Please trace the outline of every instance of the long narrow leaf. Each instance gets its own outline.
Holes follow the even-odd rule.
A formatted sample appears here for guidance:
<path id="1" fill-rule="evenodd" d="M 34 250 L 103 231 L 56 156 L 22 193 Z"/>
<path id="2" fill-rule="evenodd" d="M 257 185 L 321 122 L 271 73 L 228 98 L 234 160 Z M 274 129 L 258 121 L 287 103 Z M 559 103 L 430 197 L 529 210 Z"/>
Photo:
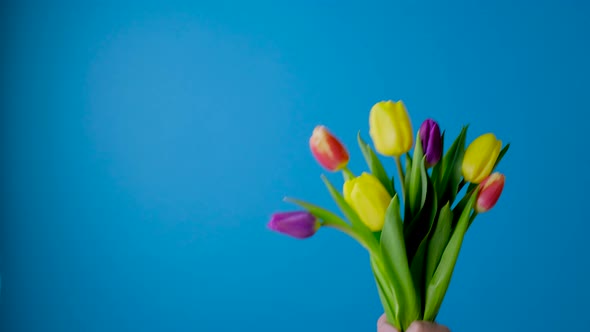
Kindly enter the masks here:
<path id="1" fill-rule="evenodd" d="M 413 279 L 414 286 L 421 305 L 424 306 L 425 301 L 424 297 L 425 291 L 425 280 L 424 275 L 426 256 L 430 236 L 437 213 L 437 204 L 435 191 L 430 179 L 426 178 L 425 184 L 428 186 L 424 191 L 426 194 L 425 202 L 420 211 L 419 227 L 412 240 L 417 246 L 412 256 L 407 255 L 410 262 L 410 268 Z"/>
<path id="2" fill-rule="evenodd" d="M 502 159 L 508 151 L 510 147 L 510 143 L 507 143 L 500 152 L 496 161 L 493 168 L 494 169 L 496 168 Z"/>
<path id="3" fill-rule="evenodd" d="M 322 221 L 322 225 L 332 227 L 337 229 L 343 232 L 348 235 L 354 239 L 361 245 L 370 251 L 371 249 L 361 236 L 343 219 L 337 215 L 325 209 L 313 204 L 300 200 L 294 198 L 286 197 L 285 201 L 298 205 L 303 208 Z"/>
<path id="4" fill-rule="evenodd" d="M 424 165 L 424 158 L 423 158 L 421 167 L 420 192 L 421 196 L 420 201 L 421 201 L 420 208 L 417 213 L 412 213 L 406 206 L 406 214 L 404 217 L 404 236 L 406 243 L 406 247 L 408 259 L 411 262 L 421 242 L 428 233 L 432 223 L 431 213 L 436 213 L 437 209 L 436 202 L 436 196 L 433 184 L 428 177 Z"/>
<path id="5" fill-rule="evenodd" d="M 404 329 L 408 327 L 413 321 L 419 319 L 421 311 L 419 302 L 416 296 L 407 258 L 403 234 L 403 226 L 400 211 L 399 200 L 396 195 L 392 200 L 386 212 L 385 222 L 382 233 L 381 240 L 381 251 L 384 261 L 390 268 L 394 290 L 398 294 L 398 298 L 403 309 L 400 319 L 401 324 Z"/>
<path id="6" fill-rule="evenodd" d="M 422 189 L 423 179 L 422 179 L 424 167 L 424 155 L 420 138 L 420 136 L 418 133 L 416 140 L 410 174 L 407 174 L 410 178 L 408 190 L 406 195 L 406 199 L 409 204 L 412 215 L 415 215 L 420 208 L 420 206 L 423 202 L 422 201 L 422 196 L 426 194 Z"/>
<path id="7" fill-rule="evenodd" d="M 363 140 L 359 132 L 357 136 L 358 144 L 360 148 L 366 162 L 371 172 L 383 185 L 392 197 L 396 194 L 394 186 L 382 164 L 378 157 L 368 144 Z"/>
<path id="8" fill-rule="evenodd" d="M 371 265 L 378 289 L 380 298 L 385 311 L 388 322 L 401 331 L 401 326 L 399 321 L 400 309 L 400 302 L 391 284 L 392 276 L 387 272 L 386 272 L 382 262 L 373 255 L 372 254 L 370 259 Z"/>
<path id="9" fill-rule="evenodd" d="M 424 156 L 421 162 L 420 168 L 421 180 L 421 188 L 420 209 L 422 209 L 423 208 L 425 203 L 426 203 L 427 195 L 429 188 L 432 187 L 431 190 L 434 191 L 434 187 L 433 184 L 429 178 L 427 173 L 425 163 L 426 165 L 426 156 Z M 436 206 L 432 209 L 436 210 Z M 436 200 L 436 197 L 432 198 Z"/>
<path id="10" fill-rule="evenodd" d="M 477 190 L 472 196 L 460 217 L 457 226 L 452 235 L 444 251 L 440 261 L 427 288 L 426 297 L 426 304 L 424 312 L 424 320 L 433 322 L 437 315 L 451 280 L 452 275 L 468 225 L 470 217 L 475 201 L 477 194 Z"/>
<path id="11" fill-rule="evenodd" d="M 444 250 L 449 240 L 451 233 L 452 213 L 449 202 L 440 211 L 434 232 L 429 242 L 426 261 L 425 285 L 428 285 L 440 260 Z"/>
<path id="12" fill-rule="evenodd" d="M 452 203 L 457 193 L 459 183 L 461 179 L 461 166 L 465 150 L 465 143 L 468 126 L 464 126 L 458 136 L 442 159 L 442 163 L 441 167 L 442 174 L 440 178 L 440 181 L 436 187 L 439 197 L 438 201 L 442 203 L 449 201 Z"/>
<path id="13" fill-rule="evenodd" d="M 343 227 L 351 227 L 348 223 L 337 215 L 332 212 L 311 203 L 306 202 L 301 200 L 289 197 L 287 197 L 283 200 L 298 205 L 308 211 L 319 219 L 332 222 L 333 223 L 339 225 Z"/>

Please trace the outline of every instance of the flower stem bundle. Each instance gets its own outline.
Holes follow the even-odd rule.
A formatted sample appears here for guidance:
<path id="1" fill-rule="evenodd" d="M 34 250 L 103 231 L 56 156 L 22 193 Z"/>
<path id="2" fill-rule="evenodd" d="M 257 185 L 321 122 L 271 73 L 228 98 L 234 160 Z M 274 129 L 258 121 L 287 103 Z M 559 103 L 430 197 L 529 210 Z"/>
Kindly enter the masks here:
<path id="1" fill-rule="evenodd" d="M 444 153 L 444 135 L 434 119 L 424 121 L 414 138 L 411 121 L 403 102 L 384 101 L 373 105 L 369 116 L 370 134 L 375 150 L 358 134 L 357 140 L 368 169 L 356 177 L 348 168 L 349 154 L 343 144 L 324 126 L 315 127 L 309 143 L 313 156 L 329 172 L 342 172 L 344 183 L 340 191 L 322 174 L 326 188 L 340 210 L 340 215 L 308 202 L 292 198 L 285 199 L 299 206 L 304 210 L 274 214 L 269 224 L 272 230 L 301 239 L 313 236 L 320 228 L 331 227 L 340 230 L 361 244 L 368 252 L 379 295 L 388 321 L 402 332 L 415 320 L 435 321 L 449 285 L 465 234 L 477 215 L 490 210 L 498 200 L 504 187 L 505 175 L 494 171 L 509 148 L 490 133 L 479 136 L 465 149 L 468 126 L 464 126 L 449 148 Z M 390 174 L 376 154 L 396 159 L 399 190 Z"/>

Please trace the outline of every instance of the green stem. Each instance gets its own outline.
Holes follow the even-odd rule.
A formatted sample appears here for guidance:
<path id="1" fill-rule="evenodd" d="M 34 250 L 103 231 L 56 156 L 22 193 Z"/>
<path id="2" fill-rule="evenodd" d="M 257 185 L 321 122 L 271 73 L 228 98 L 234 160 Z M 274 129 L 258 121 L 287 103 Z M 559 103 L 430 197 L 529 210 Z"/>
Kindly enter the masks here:
<path id="1" fill-rule="evenodd" d="M 342 169 L 342 171 L 343 177 L 345 181 L 351 180 L 351 179 L 355 178 L 354 172 L 353 174 L 346 166 Z"/>
<path id="2" fill-rule="evenodd" d="M 348 225 L 343 225 L 339 223 L 335 223 L 331 221 L 328 221 L 324 220 L 322 224 L 322 226 L 335 228 L 335 229 L 339 230 L 348 235 L 354 239 L 358 242 L 370 252 L 372 251 L 372 250 L 364 240 L 355 232 L 353 228 Z"/>
<path id="3" fill-rule="evenodd" d="M 401 184 L 402 192 L 402 197 L 405 204 L 405 179 L 402 166 L 400 157 L 399 156 L 395 156 L 397 157 L 394 157 L 398 171 L 399 176 Z"/>

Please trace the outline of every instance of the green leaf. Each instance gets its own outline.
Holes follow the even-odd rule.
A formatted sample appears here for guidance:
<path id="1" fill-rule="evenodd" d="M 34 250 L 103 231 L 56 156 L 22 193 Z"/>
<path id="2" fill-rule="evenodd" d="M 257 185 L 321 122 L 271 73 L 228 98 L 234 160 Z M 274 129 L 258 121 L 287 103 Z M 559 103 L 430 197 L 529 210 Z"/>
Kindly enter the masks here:
<path id="1" fill-rule="evenodd" d="M 425 167 L 425 157 L 423 157 L 421 163 L 413 163 L 416 167 L 420 166 L 420 201 L 418 211 L 413 213 L 406 203 L 404 219 L 404 233 L 408 257 L 411 261 L 420 243 L 427 232 L 430 224 L 429 217 L 430 210 L 437 211 L 437 206 L 431 204 L 436 201 L 434 186 L 428 177 Z"/>
<path id="2" fill-rule="evenodd" d="M 333 199 L 336 203 L 342 212 L 351 223 L 353 229 L 358 235 L 367 244 L 369 251 L 373 251 L 377 250 L 378 244 L 372 233 L 366 225 L 362 222 L 360 218 L 351 206 L 347 203 L 342 195 L 332 184 L 324 174 L 321 177 Z"/>
<path id="3" fill-rule="evenodd" d="M 423 311 L 422 307 L 425 305 L 424 295 L 425 291 L 424 280 L 425 282 L 424 274 L 425 262 L 426 246 L 420 245 L 417 250 L 415 255 L 410 265 L 410 270 L 413 280 L 415 291 L 420 307 L 420 315 Z M 419 316 L 417 320 L 421 320 L 423 316 Z"/>
<path id="4" fill-rule="evenodd" d="M 383 185 L 392 197 L 396 194 L 394 186 L 382 164 L 378 157 L 371 148 L 362 138 L 359 131 L 357 136 L 358 144 L 360 148 L 366 162 L 371 172 Z"/>
<path id="5" fill-rule="evenodd" d="M 413 161 L 411 156 L 409 152 L 408 152 L 405 154 L 406 158 L 406 167 L 408 170 L 411 169 L 412 163 Z"/>
<path id="6" fill-rule="evenodd" d="M 432 169 L 431 177 L 434 185 L 436 186 L 440 179 L 442 166 L 442 162 L 440 160 Z M 441 136 L 441 148 L 444 152 L 444 144 L 445 132 L 444 130 Z"/>
<path id="7" fill-rule="evenodd" d="M 407 253 L 410 264 L 410 268 L 416 292 L 422 306 L 425 302 L 423 298 L 425 286 L 424 272 L 425 266 L 425 257 L 427 250 L 430 236 L 437 213 L 437 204 L 436 195 L 431 180 L 425 177 L 425 182 L 426 187 L 424 191 L 426 195 L 425 201 L 416 219 L 413 223 L 412 232 L 408 238 L 409 242 L 405 242 L 411 247 L 407 248 Z"/>
<path id="8" fill-rule="evenodd" d="M 494 166 L 493 169 L 495 169 L 503 158 L 509 149 L 510 147 L 510 143 L 507 143 L 500 152 L 498 158 L 497 158 Z"/>
<path id="9" fill-rule="evenodd" d="M 429 242 L 426 263 L 425 284 L 428 285 L 438 265 L 442 255 L 451 235 L 451 227 L 453 215 L 448 202 L 440 211 L 434 232 Z"/>
<path id="10" fill-rule="evenodd" d="M 386 270 L 379 258 L 377 258 L 373 255 L 371 255 L 370 261 L 376 283 L 378 288 L 379 294 L 387 319 L 387 321 L 399 330 L 401 330 L 401 326 L 399 321 L 400 309 L 400 302 L 395 293 L 392 286 L 392 277 Z"/>
<path id="11" fill-rule="evenodd" d="M 425 165 L 426 163 L 426 156 L 424 156 L 420 164 L 421 184 L 422 187 L 421 190 L 420 209 L 422 209 L 426 201 L 429 188 L 433 191 L 434 191 L 434 187 L 431 181 L 428 177 L 428 173 L 427 173 Z M 433 209 L 436 210 L 437 206 L 434 206 Z"/>
<path id="12" fill-rule="evenodd" d="M 377 232 L 372 232 L 373 235 L 378 242 L 380 242 L 382 231 L 375 231 Z"/>
<path id="13" fill-rule="evenodd" d="M 460 216 L 459 221 L 443 253 L 439 263 L 428 285 L 426 295 L 426 304 L 424 312 L 424 320 L 429 321 L 434 321 L 437 315 L 449 285 L 452 275 L 461 247 L 465 234 L 467 230 L 470 217 L 477 195 L 477 190 L 471 197 L 466 207 Z"/>
<path id="14" fill-rule="evenodd" d="M 462 175 L 461 168 L 465 150 L 465 143 L 468 126 L 464 126 L 456 140 L 453 143 L 447 152 L 443 157 L 441 161 L 442 165 L 440 166 L 442 174 L 440 178 L 440 182 L 436 185 L 438 196 L 438 201 L 442 203 L 448 201 L 452 203 L 457 195 L 459 185 Z"/>
<path id="15" fill-rule="evenodd" d="M 416 296 L 407 258 L 403 232 L 403 226 L 400 211 L 399 200 L 396 195 L 392 200 L 386 212 L 385 223 L 382 231 L 381 240 L 381 252 L 384 262 L 388 266 L 391 273 L 394 291 L 398 297 L 400 305 L 403 309 L 399 318 L 403 329 L 408 327 L 411 323 L 419 318 L 421 312 L 420 305 Z"/>
<path id="16" fill-rule="evenodd" d="M 352 237 L 354 239 L 365 248 L 370 251 L 371 249 L 365 241 L 347 222 L 337 215 L 325 209 L 313 204 L 300 200 L 293 198 L 287 197 L 283 200 L 295 204 L 303 208 L 319 219 L 323 221 L 322 225 L 332 227 L 337 229 Z"/>
<path id="17" fill-rule="evenodd" d="M 463 210 L 464 210 L 468 203 L 471 198 L 471 196 L 479 186 L 478 184 L 470 183 L 463 198 L 460 200 L 452 210 L 454 217 L 452 224 L 452 229 L 454 229 Z"/>
<path id="18" fill-rule="evenodd" d="M 406 191 L 406 201 L 409 203 L 411 215 L 415 215 L 418 211 L 423 203 L 423 198 L 426 194 L 423 189 L 423 184 L 426 185 L 425 181 L 423 181 L 423 175 L 425 172 L 424 158 L 425 158 L 423 151 L 419 133 L 418 133 L 414 150 L 413 160 L 409 177 L 410 177 L 408 191 Z"/>
<path id="19" fill-rule="evenodd" d="M 409 163 L 406 163 L 405 168 L 406 168 L 405 172 L 406 176 L 404 178 L 404 182 L 403 184 L 406 195 L 406 196 L 402 198 L 404 199 L 403 203 L 404 213 L 404 229 L 410 224 L 407 221 L 411 219 L 412 214 L 410 210 L 410 205 L 408 201 L 408 195 L 411 177 L 410 176 L 411 172 L 412 162 Z"/>
<path id="20" fill-rule="evenodd" d="M 287 197 L 283 200 L 298 205 L 308 211 L 319 219 L 327 221 L 339 225 L 343 227 L 351 227 L 348 223 L 337 215 L 330 211 L 313 204 L 298 199 Z"/>

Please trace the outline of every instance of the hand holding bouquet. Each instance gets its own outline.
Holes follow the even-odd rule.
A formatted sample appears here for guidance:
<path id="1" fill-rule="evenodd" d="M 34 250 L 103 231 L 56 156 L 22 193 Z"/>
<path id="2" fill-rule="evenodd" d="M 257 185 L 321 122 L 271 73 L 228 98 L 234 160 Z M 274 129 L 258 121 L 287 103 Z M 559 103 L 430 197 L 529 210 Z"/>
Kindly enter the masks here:
<path id="1" fill-rule="evenodd" d="M 486 212 L 496 204 L 504 185 L 504 175 L 493 171 L 510 146 L 502 146 L 502 142 L 490 133 L 479 136 L 465 150 L 467 126 L 463 128 L 443 156 L 445 136 L 435 121 L 429 119 L 423 122 L 415 138 L 410 119 L 403 102 L 384 101 L 373 105 L 369 115 L 370 133 L 376 152 L 384 156 L 394 158 L 397 167 L 399 190 L 373 149 L 358 135 L 358 143 L 369 170 L 356 177 L 347 167 L 349 155 L 342 143 L 323 126 L 316 127 L 310 139 L 310 148 L 317 161 L 329 172 L 343 172 L 344 182 L 341 192 L 322 174 L 322 179 L 341 212 L 341 216 L 311 203 L 291 198 L 285 199 L 300 206 L 304 210 L 274 214 L 269 224 L 270 229 L 301 239 L 313 236 L 321 227 L 332 227 L 349 235 L 367 250 L 382 304 L 388 321 L 400 331 L 404 331 L 416 320 L 434 321 L 447 291 L 465 234 L 479 213 Z"/>

